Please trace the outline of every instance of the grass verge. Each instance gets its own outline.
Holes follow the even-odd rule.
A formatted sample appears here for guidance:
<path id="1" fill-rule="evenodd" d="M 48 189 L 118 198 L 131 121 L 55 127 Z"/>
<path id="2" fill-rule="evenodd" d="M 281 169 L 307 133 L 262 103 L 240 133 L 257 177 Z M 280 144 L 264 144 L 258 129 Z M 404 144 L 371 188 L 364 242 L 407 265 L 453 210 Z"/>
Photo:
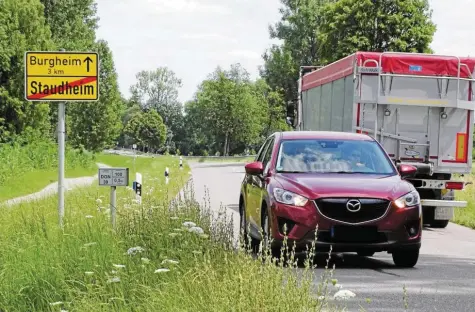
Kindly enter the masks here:
<path id="1" fill-rule="evenodd" d="M 452 222 L 468 227 L 475 229 L 475 197 L 474 190 L 475 192 L 474 184 L 469 184 L 471 185 L 467 185 L 464 191 L 456 191 L 455 194 L 456 200 L 467 201 L 467 206 L 464 208 L 455 208 L 455 213 L 454 218 Z M 472 167 L 472 171 L 470 175 L 465 175 L 462 179 L 467 182 L 475 183 L 474 170 Z"/>
<path id="2" fill-rule="evenodd" d="M 137 158 L 136 167 L 143 175 L 143 202 L 138 204 L 131 188 L 119 188 L 117 204 L 117 229 L 112 231 L 107 203 L 109 188 L 95 186 L 71 191 L 66 194 L 66 212 L 64 230 L 57 227 L 56 197 L 5 209 L 0 216 L 0 276 L 0 311 L 107 311 L 213 311 L 332 311 L 322 296 L 328 295 L 332 276 L 325 276 L 321 284 L 314 288 L 315 273 L 309 260 L 296 275 L 295 264 L 285 270 L 282 262 L 277 265 L 272 262 L 267 248 L 258 254 L 258 260 L 243 249 L 236 251 L 232 249 L 233 235 L 230 220 L 216 218 L 209 208 L 199 208 L 191 195 L 181 201 L 170 202 L 188 177 L 188 165 L 180 171 L 176 162 L 167 156 L 153 159 Z M 156 171 L 162 173 L 167 165 L 172 172 L 178 172 L 167 185 L 161 174 L 157 178 Z"/>
<path id="3" fill-rule="evenodd" d="M 0 159 L 2 160 L 0 164 L 0 202 L 13 198 L 33 193 L 39 191 L 49 184 L 57 181 L 57 169 L 58 165 L 57 148 L 56 144 L 48 141 L 22 146 L 5 144 L 0 146 Z M 65 178 L 72 178 L 86 176 L 90 176 L 97 172 L 97 166 L 92 155 L 67 148 L 66 152 L 65 169 Z"/>

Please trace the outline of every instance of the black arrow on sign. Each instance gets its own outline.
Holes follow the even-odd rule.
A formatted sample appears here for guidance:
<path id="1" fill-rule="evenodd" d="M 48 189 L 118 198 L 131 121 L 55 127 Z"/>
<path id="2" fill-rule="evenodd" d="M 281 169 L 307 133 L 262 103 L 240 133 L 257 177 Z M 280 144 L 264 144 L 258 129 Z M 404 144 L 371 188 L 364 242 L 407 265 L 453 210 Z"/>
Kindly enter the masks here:
<path id="1" fill-rule="evenodd" d="M 88 56 L 85 60 L 84 58 L 84 62 L 86 63 L 86 69 L 88 73 L 90 70 L 90 63 L 93 63 L 93 60 Z"/>

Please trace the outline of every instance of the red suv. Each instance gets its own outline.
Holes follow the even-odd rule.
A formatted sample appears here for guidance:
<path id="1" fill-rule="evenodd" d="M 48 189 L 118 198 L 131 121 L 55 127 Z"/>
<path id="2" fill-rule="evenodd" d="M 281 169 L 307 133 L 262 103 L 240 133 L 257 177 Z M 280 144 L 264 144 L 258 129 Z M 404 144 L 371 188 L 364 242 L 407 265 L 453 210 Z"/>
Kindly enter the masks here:
<path id="1" fill-rule="evenodd" d="M 268 137 L 260 149 L 255 161 L 245 166 L 246 173 L 241 188 L 239 203 L 241 219 L 241 229 L 247 237 L 247 229 L 254 245 L 262 239 L 260 232 L 273 238 L 272 248 L 279 253 L 284 237 L 284 224 L 290 249 L 295 241 L 297 249 L 302 251 L 315 240 L 315 231 L 318 225 L 316 248 L 320 251 L 328 251 L 331 244 L 334 252 L 356 252 L 361 256 L 371 256 L 376 252 L 386 251 L 392 254 L 395 265 L 403 267 L 414 267 L 418 261 L 422 230 L 422 212 L 419 194 L 412 184 L 403 179 L 415 174 L 417 170 L 414 166 L 402 165 L 396 167 L 380 144 L 370 136 L 354 133 L 311 131 L 291 131 L 276 133 Z"/>

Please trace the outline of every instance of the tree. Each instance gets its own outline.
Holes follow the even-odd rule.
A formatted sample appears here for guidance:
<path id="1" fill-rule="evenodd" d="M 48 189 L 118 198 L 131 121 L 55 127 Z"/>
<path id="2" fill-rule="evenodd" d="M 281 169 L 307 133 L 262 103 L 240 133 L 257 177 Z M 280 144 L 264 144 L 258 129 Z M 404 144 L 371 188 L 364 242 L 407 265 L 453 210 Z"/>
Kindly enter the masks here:
<path id="1" fill-rule="evenodd" d="M 166 136 L 166 128 L 160 115 L 154 110 L 150 110 L 134 114 L 127 124 L 124 130 L 125 134 L 132 138 L 139 147 L 157 149 L 161 148 L 165 142 Z"/>
<path id="2" fill-rule="evenodd" d="M 246 78 L 249 74 L 236 63 L 229 72 L 218 68 L 210 75 L 210 79 L 204 81 L 200 86 L 193 104 L 193 109 L 195 113 L 195 117 L 202 124 L 201 129 L 208 136 L 214 137 L 215 142 L 221 142 L 223 154 L 227 156 L 233 145 L 246 144 L 252 144 L 259 140 L 260 128 L 262 121 L 265 116 L 265 112 L 259 104 L 255 95 L 252 84 Z"/>
<path id="3" fill-rule="evenodd" d="M 285 103 L 281 93 L 272 89 L 263 79 L 260 79 L 255 82 L 254 87 L 255 97 L 257 98 L 257 102 L 261 105 L 261 109 L 265 112 L 265 118 L 263 119 L 261 135 L 263 139 L 267 137 L 271 134 L 277 131 L 285 131 L 290 130 L 290 128 L 285 121 L 286 114 L 285 107 Z"/>
<path id="4" fill-rule="evenodd" d="M 154 109 L 163 119 L 166 126 L 169 130 L 172 136 L 179 131 L 182 124 L 183 112 L 182 104 L 178 100 L 178 89 L 182 87 L 182 81 L 178 78 L 174 72 L 166 67 L 160 67 L 155 70 L 149 71 L 142 71 L 136 74 L 137 82 L 135 85 L 131 86 L 132 100 L 140 105 L 144 109 Z"/>
<path id="5" fill-rule="evenodd" d="M 31 50 L 50 50 L 53 46 L 50 31 L 46 24 L 43 14 L 44 7 L 39 0 L 3 0 L 0 5 L 0 143 L 8 141 L 19 134 L 27 134 L 31 137 L 45 136 L 48 132 L 50 127 L 48 120 L 49 108 L 47 104 L 24 101 L 24 52 Z"/>
<path id="6" fill-rule="evenodd" d="M 52 32 L 52 37 L 58 48 L 62 48 L 73 51 L 83 51 L 93 48 L 95 40 L 95 32 L 98 28 L 97 5 L 95 0 L 41 0 L 44 6 L 44 15 L 48 24 Z"/>
<path id="7" fill-rule="evenodd" d="M 323 6 L 331 0 L 281 0 L 282 7 L 280 8 L 281 18 L 277 23 L 269 27 L 270 39 L 278 39 L 283 41 L 282 46 L 274 45 L 264 53 L 263 58 L 265 62 L 263 67 L 260 69 L 261 75 L 274 90 L 279 89 L 284 93 L 284 98 L 285 102 L 297 99 L 297 81 L 299 77 L 299 66 L 320 65 L 321 61 L 319 50 L 320 45 L 318 33 L 322 22 L 321 17 L 321 11 Z"/>
<path id="8" fill-rule="evenodd" d="M 113 57 L 106 41 L 100 40 L 95 44 L 95 50 L 99 53 L 100 61 L 99 79 L 100 83 L 99 89 L 100 93 L 98 102 L 70 104 L 70 113 L 68 117 L 69 140 L 72 145 L 76 147 L 83 147 L 92 151 L 100 151 L 107 147 L 113 146 L 121 133 L 122 123 L 121 118 L 125 109 L 125 104 L 120 94 L 117 79 L 117 75 L 113 61 Z"/>
<path id="9" fill-rule="evenodd" d="M 432 41 L 436 28 L 435 24 L 431 21 L 431 11 L 427 0 L 415 0 L 411 1 L 399 0 L 341 0 L 326 4 L 322 10 L 322 23 L 319 29 L 320 53 L 321 58 L 327 63 L 335 61 L 359 50 L 376 51 L 380 52 L 385 51 L 416 52 L 431 53 L 429 46 Z"/>

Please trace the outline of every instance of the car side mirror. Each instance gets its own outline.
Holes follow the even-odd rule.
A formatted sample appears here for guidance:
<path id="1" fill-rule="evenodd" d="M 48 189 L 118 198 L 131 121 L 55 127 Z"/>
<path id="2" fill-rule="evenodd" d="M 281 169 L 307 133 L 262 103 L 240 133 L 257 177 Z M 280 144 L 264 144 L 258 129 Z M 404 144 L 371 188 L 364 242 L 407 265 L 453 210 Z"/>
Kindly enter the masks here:
<path id="1" fill-rule="evenodd" d="M 257 175 L 262 174 L 264 170 L 263 163 L 259 161 L 256 161 L 245 165 L 245 170 L 247 174 L 253 175 Z"/>
<path id="2" fill-rule="evenodd" d="M 416 174 L 418 169 L 414 166 L 405 164 L 401 164 L 398 168 L 399 173 L 403 179 L 404 178 L 410 177 Z"/>

